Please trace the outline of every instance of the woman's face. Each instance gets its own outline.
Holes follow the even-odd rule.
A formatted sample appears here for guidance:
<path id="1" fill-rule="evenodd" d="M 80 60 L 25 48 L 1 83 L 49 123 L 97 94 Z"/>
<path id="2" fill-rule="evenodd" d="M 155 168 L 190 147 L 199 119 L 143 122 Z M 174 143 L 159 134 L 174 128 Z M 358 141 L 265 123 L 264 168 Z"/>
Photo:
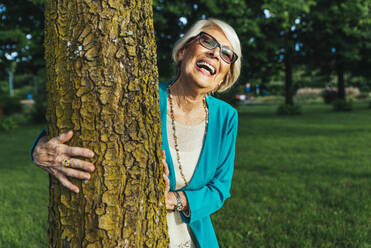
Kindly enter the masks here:
<path id="1" fill-rule="evenodd" d="M 179 52 L 179 61 L 181 61 L 181 68 L 180 79 L 192 84 L 204 93 L 207 93 L 215 90 L 224 79 L 230 69 L 230 64 L 226 63 L 220 56 L 220 47 L 210 50 L 204 47 L 200 44 L 199 37 L 196 37 L 188 46 Z M 232 49 L 232 45 L 219 27 L 209 27 L 202 30 L 204 32 L 214 37 L 222 46 L 226 46 Z"/>

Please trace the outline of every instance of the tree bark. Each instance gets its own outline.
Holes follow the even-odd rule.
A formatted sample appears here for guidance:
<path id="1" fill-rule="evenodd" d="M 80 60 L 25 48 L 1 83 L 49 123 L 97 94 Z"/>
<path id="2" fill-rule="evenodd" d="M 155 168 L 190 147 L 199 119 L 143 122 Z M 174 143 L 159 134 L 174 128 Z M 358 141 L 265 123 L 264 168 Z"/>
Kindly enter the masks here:
<path id="1" fill-rule="evenodd" d="M 46 13 L 45 55 L 47 67 L 47 115 L 49 136 L 53 137 L 68 130 L 74 130 L 74 136 L 69 145 L 86 147 L 93 150 L 96 155 L 92 161 L 97 167 L 89 181 L 71 180 L 80 187 L 80 193 L 76 194 L 65 189 L 54 177 L 50 177 L 49 230 L 49 247 L 78 248 L 109 247 L 168 247 L 168 240 L 161 157 L 161 135 L 159 107 L 158 80 L 151 0 L 122 1 L 116 0 L 61 0 L 57 1 L 46 0 Z"/>

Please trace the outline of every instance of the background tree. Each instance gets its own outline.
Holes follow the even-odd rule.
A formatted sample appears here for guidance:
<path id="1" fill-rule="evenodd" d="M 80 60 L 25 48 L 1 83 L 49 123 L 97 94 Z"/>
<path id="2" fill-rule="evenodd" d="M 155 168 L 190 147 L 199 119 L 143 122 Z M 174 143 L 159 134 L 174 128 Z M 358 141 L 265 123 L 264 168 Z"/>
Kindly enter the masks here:
<path id="1" fill-rule="evenodd" d="M 285 104 L 290 105 L 294 104 L 293 98 L 294 94 L 294 84 L 292 78 L 293 68 L 297 54 L 297 46 L 299 45 L 297 32 L 300 31 L 301 20 L 309 11 L 311 6 L 315 4 L 314 0 L 305 1 L 305 0 L 296 1 L 282 0 L 273 0 L 269 1 L 265 1 L 263 7 L 267 17 L 267 25 L 270 26 L 266 30 L 265 42 L 272 43 L 272 46 L 276 46 L 280 53 L 280 60 L 275 62 L 279 63 L 282 62 L 285 74 Z"/>
<path id="2" fill-rule="evenodd" d="M 5 80 L 1 84 L 1 80 L 7 78 L 12 62 L 16 62 L 17 72 L 14 78 L 15 88 L 21 88 L 25 86 L 33 87 L 36 82 L 34 78 L 38 71 L 43 70 L 44 66 L 43 52 L 44 18 L 43 20 L 44 11 L 43 4 L 44 0 L 32 0 L 28 1 L 16 0 L 5 0 L 0 3 L 0 86 L 0 91 L 9 91 Z"/>
<path id="3" fill-rule="evenodd" d="M 81 188 L 80 194 L 73 193 L 63 187 L 54 177 L 50 176 L 49 237 L 49 247 L 167 247 L 166 211 L 164 201 L 164 186 L 160 161 L 160 128 L 158 82 L 151 1 L 131 1 L 123 2 L 118 0 L 84 1 L 80 0 L 60 1 L 47 0 L 46 5 L 46 23 L 45 54 L 47 66 L 48 122 L 49 136 L 53 137 L 72 128 L 75 134 L 69 145 L 91 148 L 96 154 L 93 162 L 97 166 L 89 182 L 83 183 L 79 180 L 72 181 Z"/>
<path id="4" fill-rule="evenodd" d="M 349 0 L 343 1 L 338 0 L 334 1 L 317 0 L 315 5 L 312 6 L 309 13 L 304 17 L 303 21 L 307 23 L 307 31 L 303 34 L 304 43 L 307 53 L 307 64 L 314 69 L 318 69 L 320 74 L 328 77 L 333 74 L 337 77 L 338 98 L 345 100 L 345 73 L 356 75 L 367 75 L 359 71 L 367 72 L 364 66 L 371 66 L 369 56 L 363 57 L 370 51 L 371 37 L 371 22 L 369 9 L 371 5 L 371 1 L 367 0 Z"/>

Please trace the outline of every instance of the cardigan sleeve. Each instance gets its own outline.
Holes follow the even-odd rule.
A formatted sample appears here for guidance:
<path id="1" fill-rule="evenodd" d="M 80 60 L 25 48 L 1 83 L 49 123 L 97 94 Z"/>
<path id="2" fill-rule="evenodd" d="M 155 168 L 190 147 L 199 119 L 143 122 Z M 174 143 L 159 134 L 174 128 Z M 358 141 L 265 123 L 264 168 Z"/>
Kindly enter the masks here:
<path id="1" fill-rule="evenodd" d="M 33 145 L 31 146 L 30 153 L 31 161 L 34 162 L 33 154 L 34 148 L 35 150 L 36 145 L 41 138 L 46 135 L 47 135 L 47 133 L 46 129 L 43 129 L 38 135 L 34 141 Z"/>
<path id="2" fill-rule="evenodd" d="M 203 218 L 213 213 L 222 207 L 223 203 L 230 195 L 230 190 L 234 164 L 235 154 L 235 146 L 237 133 L 238 121 L 237 111 L 235 111 L 233 116 L 229 122 L 226 137 L 223 143 L 223 147 L 216 172 L 213 178 L 204 186 L 198 189 L 185 189 L 184 192 L 187 197 L 190 210 L 190 216 L 185 216 L 182 212 L 182 218 L 186 223 L 190 224 Z"/>

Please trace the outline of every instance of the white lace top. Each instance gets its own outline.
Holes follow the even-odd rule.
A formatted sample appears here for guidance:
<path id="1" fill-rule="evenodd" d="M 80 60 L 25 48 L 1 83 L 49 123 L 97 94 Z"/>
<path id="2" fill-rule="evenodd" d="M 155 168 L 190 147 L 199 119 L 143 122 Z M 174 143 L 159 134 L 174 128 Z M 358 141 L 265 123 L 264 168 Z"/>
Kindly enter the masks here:
<path id="1" fill-rule="evenodd" d="M 204 142 L 205 132 L 205 123 L 203 122 L 197 125 L 188 126 L 175 122 L 176 133 L 180 155 L 180 158 L 182 166 L 182 170 L 186 179 L 187 183 L 189 183 L 192 177 L 199 159 Z M 167 218 L 170 240 L 169 248 L 196 247 L 192 232 L 187 224 L 182 221 L 180 214 L 176 211 L 167 211 Z M 173 162 L 176 181 L 176 189 L 180 189 L 184 187 L 185 183 L 180 173 L 179 166 L 177 159 L 174 140 L 171 117 L 167 116 L 167 131 L 168 141 Z"/>

